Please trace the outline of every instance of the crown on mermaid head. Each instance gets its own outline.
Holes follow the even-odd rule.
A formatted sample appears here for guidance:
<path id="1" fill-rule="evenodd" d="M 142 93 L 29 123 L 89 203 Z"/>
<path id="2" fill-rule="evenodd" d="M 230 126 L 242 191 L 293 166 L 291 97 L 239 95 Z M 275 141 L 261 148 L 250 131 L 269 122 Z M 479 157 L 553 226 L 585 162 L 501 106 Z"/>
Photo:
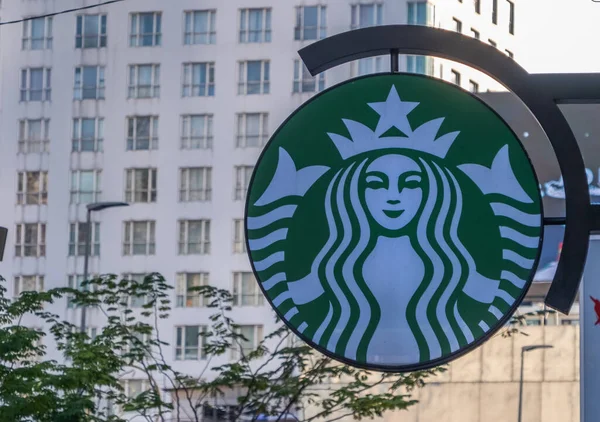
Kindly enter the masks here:
<path id="1" fill-rule="evenodd" d="M 343 159 L 346 159 L 365 152 L 383 149 L 397 148 L 417 150 L 431 154 L 444 159 L 446 154 L 460 132 L 451 132 L 436 138 L 444 118 L 439 118 L 426 122 L 412 131 L 407 115 L 420 103 L 414 102 L 404 102 L 400 99 L 395 86 L 392 86 L 386 101 L 367 104 L 381 116 L 375 131 L 363 124 L 352 120 L 342 119 L 350 134 L 350 139 L 338 134 L 328 133 L 328 135 L 335 145 Z M 382 137 L 382 135 L 392 127 L 399 129 L 405 136 Z"/>

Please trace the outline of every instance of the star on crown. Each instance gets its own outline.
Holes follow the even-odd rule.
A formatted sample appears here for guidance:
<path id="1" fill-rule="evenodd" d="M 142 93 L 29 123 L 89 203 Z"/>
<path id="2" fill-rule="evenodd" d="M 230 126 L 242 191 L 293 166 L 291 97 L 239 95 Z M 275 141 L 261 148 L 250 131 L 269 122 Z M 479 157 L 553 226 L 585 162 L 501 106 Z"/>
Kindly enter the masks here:
<path id="1" fill-rule="evenodd" d="M 410 149 L 425 152 L 439 157 L 444 158 L 458 135 L 459 131 L 451 132 L 436 138 L 444 118 L 438 118 L 427 122 L 413 130 L 408 120 L 408 114 L 414 110 L 420 103 L 414 102 L 405 102 L 401 100 L 395 87 L 393 84 L 385 102 L 368 103 L 368 105 L 380 115 L 379 123 L 374 131 L 362 123 L 346 119 L 342 119 L 350 134 L 351 140 L 339 134 L 327 133 L 335 145 L 343 159 L 349 158 L 362 153 L 381 149 L 398 148 Z M 407 136 L 390 136 L 382 137 L 390 128 L 396 128 Z"/>

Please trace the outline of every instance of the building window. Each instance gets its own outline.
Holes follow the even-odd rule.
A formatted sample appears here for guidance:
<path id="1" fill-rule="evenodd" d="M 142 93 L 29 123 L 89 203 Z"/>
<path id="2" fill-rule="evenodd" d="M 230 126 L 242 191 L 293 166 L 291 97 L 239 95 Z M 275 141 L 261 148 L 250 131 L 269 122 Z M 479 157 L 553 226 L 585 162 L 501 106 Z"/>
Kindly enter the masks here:
<path id="1" fill-rule="evenodd" d="M 196 115 L 183 115 L 181 121 L 182 126 L 181 137 L 181 149 L 211 149 L 213 142 L 213 116 L 209 114 L 200 114 Z"/>
<path id="2" fill-rule="evenodd" d="M 159 12 L 148 12 L 144 13 L 135 13 L 131 14 L 131 19 L 130 46 L 134 47 L 161 46 L 161 39 L 162 35 L 161 30 L 161 24 L 162 14 Z"/>
<path id="3" fill-rule="evenodd" d="M 515 6 L 513 2 L 511 1 L 507 1 L 509 8 L 509 33 L 513 35 L 514 35 L 515 31 Z"/>
<path id="4" fill-rule="evenodd" d="M 180 193 L 179 198 L 181 202 L 207 201 L 211 200 L 212 171 L 212 167 L 196 167 L 192 168 L 180 168 Z"/>
<path id="5" fill-rule="evenodd" d="M 45 257 L 46 233 L 46 223 L 25 223 L 25 224 L 16 224 L 16 233 L 15 237 L 16 241 L 15 248 L 15 257 Z"/>
<path id="6" fill-rule="evenodd" d="M 257 282 L 252 272 L 235 272 L 233 276 L 233 306 L 262 306 L 264 303 L 264 298 L 260 290 Z"/>
<path id="7" fill-rule="evenodd" d="M 240 340 L 240 345 L 233 350 L 232 357 L 233 359 L 237 359 L 241 358 L 240 351 L 244 357 L 245 356 L 257 349 L 258 345 L 262 342 L 263 338 L 263 325 L 240 325 L 235 329 L 237 333 L 243 337 Z"/>
<path id="8" fill-rule="evenodd" d="M 314 40 L 326 38 L 326 6 L 300 6 L 296 8 L 296 22 L 294 34 L 295 40 Z"/>
<path id="9" fill-rule="evenodd" d="M 179 220 L 179 255 L 208 254 L 210 253 L 210 220 Z"/>
<path id="10" fill-rule="evenodd" d="M 184 43 L 186 45 L 201 44 L 216 44 L 216 10 L 198 10 L 196 11 L 189 11 L 185 12 Z"/>
<path id="11" fill-rule="evenodd" d="M 206 62 L 204 63 L 185 63 L 183 66 L 183 81 L 182 96 L 185 97 L 208 96 L 215 96 L 215 67 L 213 62 Z"/>
<path id="12" fill-rule="evenodd" d="M 434 11 L 435 13 L 434 5 L 426 2 L 407 2 L 408 16 L 407 23 L 411 25 L 420 25 L 433 26 L 434 20 Z"/>
<path id="13" fill-rule="evenodd" d="M 234 200 L 241 200 L 245 199 L 251 176 L 253 172 L 254 166 L 235 166 L 236 180 Z"/>
<path id="14" fill-rule="evenodd" d="M 21 293 L 26 292 L 32 292 L 36 291 L 40 292 L 44 290 L 44 276 L 38 275 L 32 275 L 26 276 L 23 275 L 19 276 L 15 276 L 14 281 L 14 297 L 20 296 Z"/>
<path id="15" fill-rule="evenodd" d="M 430 57 L 422 56 L 407 56 L 407 71 L 413 73 L 432 75 L 434 70 L 433 67 L 434 66 L 433 61 Z"/>
<path id="16" fill-rule="evenodd" d="M 19 153 L 40 153 L 49 151 L 49 131 L 50 119 L 24 119 L 19 121 Z"/>
<path id="17" fill-rule="evenodd" d="M 74 100 L 94 99 L 105 99 L 105 68 L 102 66 L 82 66 L 75 69 Z"/>
<path id="18" fill-rule="evenodd" d="M 76 27 L 76 48 L 99 48 L 106 47 L 107 43 L 107 16 L 103 14 L 93 14 L 89 15 L 81 15 L 77 16 Z"/>
<path id="19" fill-rule="evenodd" d="M 138 65 L 129 65 L 129 73 L 128 96 L 130 98 L 159 98 L 160 94 L 160 64 L 138 64 Z"/>
<path id="20" fill-rule="evenodd" d="M 123 298 L 122 302 L 127 303 L 127 307 L 132 308 L 141 308 L 148 303 L 148 299 L 147 295 L 139 293 L 135 295 L 127 295 Z M 147 274 L 139 273 L 134 274 L 130 273 L 123 275 L 123 279 L 127 280 L 135 284 L 143 284 Z"/>
<path id="21" fill-rule="evenodd" d="M 498 22 L 498 0 L 492 0 L 492 22 L 493 24 L 497 24 Z"/>
<path id="22" fill-rule="evenodd" d="M 177 273 L 176 296 L 176 307 L 195 307 L 206 306 L 208 303 L 208 299 L 200 295 L 198 291 L 193 291 L 193 288 L 197 288 L 203 286 L 208 286 L 209 273 Z"/>
<path id="23" fill-rule="evenodd" d="M 20 101 L 24 102 L 27 101 L 51 101 L 51 68 L 28 68 L 21 70 Z"/>
<path id="24" fill-rule="evenodd" d="M 126 255 L 155 255 L 155 221 L 128 221 L 124 223 L 124 231 L 123 254 Z"/>
<path id="25" fill-rule="evenodd" d="M 121 381 L 123 388 L 124 393 L 128 399 L 134 399 L 142 393 L 150 389 L 149 383 L 147 379 L 131 379 L 127 380 L 123 380 Z"/>
<path id="26" fill-rule="evenodd" d="M 32 172 L 19 172 L 18 175 L 17 198 L 17 205 L 38 205 L 47 204 L 48 194 L 48 172 L 36 171 Z"/>
<path id="27" fill-rule="evenodd" d="M 136 203 L 147 203 L 156 202 L 157 198 L 157 169 L 149 168 L 135 168 L 126 170 L 126 178 L 125 201 Z"/>
<path id="28" fill-rule="evenodd" d="M 75 118 L 73 121 L 73 127 L 72 152 L 101 152 L 103 149 L 103 128 L 104 118 Z"/>
<path id="29" fill-rule="evenodd" d="M 239 42 L 242 43 L 256 43 L 271 42 L 271 8 L 253 8 L 249 9 L 240 9 L 240 19 Z"/>
<path id="30" fill-rule="evenodd" d="M 457 33 L 462 33 L 462 22 L 459 20 L 455 18 L 453 18 L 454 31 L 459 32 Z"/>
<path id="31" fill-rule="evenodd" d="M 236 147 L 240 148 L 251 147 L 259 147 L 265 144 L 269 136 L 268 123 L 268 113 L 241 113 L 237 115 L 237 138 Z"/>
<path id="32" fill-rule="evenodd" d="M 53 17 L 45 17 L 23 21 L 22 48 L 24 50 L 34 50 L 51 49 L 53 40 Z"/>
<path id="33" fill-rule="evenodd" d="M 309 72 L 304 63 L 299 60 L 294 60 L 294 72 L 293 93 L 313 93 L 318 91 L 322 91 L 325 87 L 325 73 L 323 72 L 313 77 Z"/>
<path id="34" fill-rule="evenodd" d="M 127 145 L 126 149 L 129 151 L 142 150 L 152 150 L 158 148 L 158 116 L 134 116 L 127 118 L 127 125 L 128 129 L 127 138 Z"/>
<path id="35" fill-rule="evenodd" d="M 268 94 L 270 91 L 270 62 L 267 60 L 258 60 L 254 61 L 249 61 L 239 62 L 238 91 L 239 95 Z"/>
<path id="36" fill-rule="evenodd" d="M 71 289 L 83 290 L 83 288 L 82 284 L 84 280 L 84 278 L 82 274 L 77 274 L 79 275 L 69 275 L 68 278 L 68 282 L 67 287 Z M 68 295 L 67 298 L 67 308 L 72 308 L 76 306 L 73 302 L 74 298 L 72 295 Z"/>
<path id="37" fill-rule="evenodd" d="M 233 222 L 233 229 L 234 233 L 233 240 L 233 253 L 246 253 L 246 246 L 244 228 L 244 223 L 242 219 L 235 219 Z"/>
<path id="38" fill-rule="evenodd" d="M 382 17 L 383 5 L 381 4 L 371 3 L 373 4 L 360 4 L 351 6 L 351 29 L 363 28 L 372 26 L 381 25 L 383 21 Z"/>
<path id="39" fill-rule="evenodd" d="M 69 250 L 69 256 L 86 256 L 87 225 L 87 222 L 70 223 Z M 92 225 L 90 249 L 89 255 L 95 256 L 99 256 L 100 252 L 100 223 L 93 223 Z"/>
<path id="40" fill-rule="evenodd" d="M 194 326 L 182 326 L 176 327 L 176 339 L 175 360 L 198 360 L 206 358 L 205 348 L 207 344 L 206 337 L 202 334 L 207 332 L 207 326 L 196 325 Z"/>
<path id="41" fill-rule="evenodd" d="M 86 204 L 99 201 L 101 190 L 101 170 L 79 170 L 71 172 L 71 194 L 70 200 L 72 204 Z"/>
<path id="42" fill-rule="evenodd" d="M 480 35 L 479 31 L 478 31 L 473 28 L 471 28 L 471 33 L 472 37 L 478 40 L 480 39 Z"/>
<path id="43" fill-rule="evenodd" d="M 496 48 L 497 47 L 497 43 L 491 39 L 488 39 L 489 44 L 494 47 Z"/>
<path id="44" fill-rule="evenodd" d="M 505 52 L 510 59 L 513 59 L 514 58 L 514 54 L 509 50 L 505 50 Z"/>
<path id="45" fill-rule="evenodd" d="M 479 84 L 474 81 L 470 80 L 469 83 L 469 91 L 473 93 L 478 93 L 479 91 Z"/>
<path id="46" fill-rule="evenodd" d="M 454 70 L 451 70 L 451 82 L 455 84 L 460 86 L 461 84 L 461 75 L 458 71 Z"/>
<path id="47" fill-rule="evenodd" d="M 366 75 L 370 74 L 383 72 L 390 67 L 384 64 L 388 62 L 382 57 L 370 57 L 368 58 L 359 59 L 358 61 L 352 62 L 351 67 L 351 73 L 352 77 Z"/>

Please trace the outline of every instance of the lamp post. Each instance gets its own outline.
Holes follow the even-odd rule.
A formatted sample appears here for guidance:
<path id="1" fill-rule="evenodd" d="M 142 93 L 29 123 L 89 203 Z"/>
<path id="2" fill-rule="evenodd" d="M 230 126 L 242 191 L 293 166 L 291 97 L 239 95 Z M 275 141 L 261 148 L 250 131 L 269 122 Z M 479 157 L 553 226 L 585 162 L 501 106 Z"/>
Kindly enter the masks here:
<path id="1" fill-rule="evenodd" d="M 524 367 L 524 359 L 525 353 L 533 350 L 540 349 L 549 349 L 554 347 L 551 345 L 531 345 L 529 346 L 523 346 L 521 352 L 521 365 L 520 374 L 519 391 L 518 414 L 518 422 L 522 422 L 522 405 L 523 389 Z"/>
<path id="2" fill-rule="evenodd" d="M 87 204 L 86 234 L 85 248 L 83 281 L 86 281 L 88 277 L 88 272 L 89 258 L 91 246 L 91 213 L 109 208 L 127 206 L 130 204 L 123 202 L 98 202 L 94 203 Z M 81 318 L 80 331 L 85 333 L 86 325 L 86 306 L 83 304 L 81 311 Z"/>

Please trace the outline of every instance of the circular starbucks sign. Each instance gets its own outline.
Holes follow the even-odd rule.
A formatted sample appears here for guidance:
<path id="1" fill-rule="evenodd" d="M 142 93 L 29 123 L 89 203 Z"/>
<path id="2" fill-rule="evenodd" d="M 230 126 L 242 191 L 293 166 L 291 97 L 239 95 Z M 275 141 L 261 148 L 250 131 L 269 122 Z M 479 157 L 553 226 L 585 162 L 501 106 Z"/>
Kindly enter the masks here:
<path id="1" fill-rule="evenodd" d="M 535 271 L 542 238 L 542 210 L 537 178 L 522 145 L 504 121 L 479 99 L 448 83 L 428 77 L 406 74 L 381 74 L 352 80 L 320 93 L 294 112 L 273 136 L 261 155 L 252 178 L 246 205 L 246 235 L 250 261 L 263 292 L 284 322 L 311 346 L 336 359 L 359 367 L 400 372 L 428 368 L 448 361 L 481 344 L 506 322 L 526 293 Z"/>

